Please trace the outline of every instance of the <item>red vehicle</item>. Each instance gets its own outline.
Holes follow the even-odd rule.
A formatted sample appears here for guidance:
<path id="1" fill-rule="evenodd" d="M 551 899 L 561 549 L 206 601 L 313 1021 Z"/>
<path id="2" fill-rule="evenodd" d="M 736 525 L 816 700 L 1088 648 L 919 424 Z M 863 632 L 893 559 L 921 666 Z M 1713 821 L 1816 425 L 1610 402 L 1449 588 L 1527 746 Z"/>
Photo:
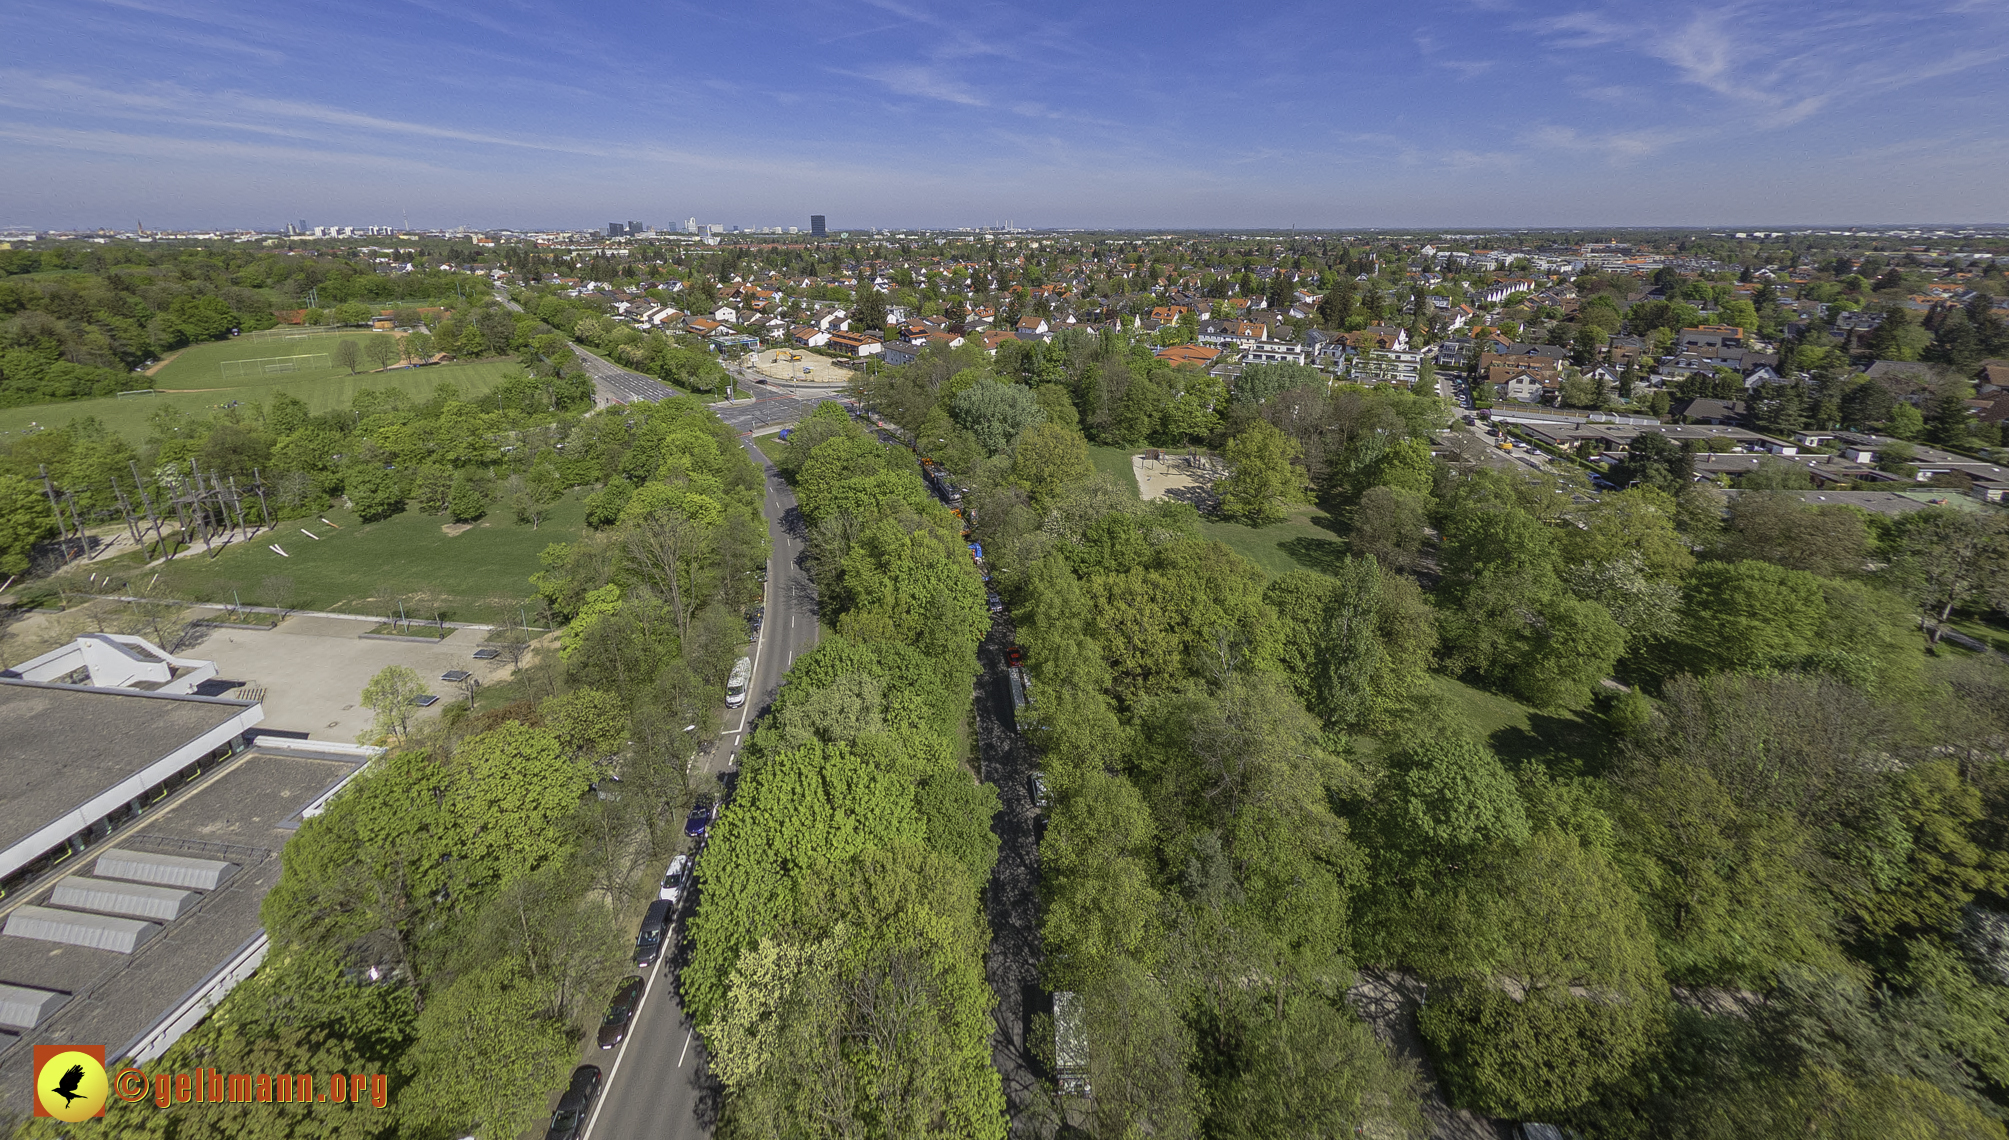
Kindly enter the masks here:
<path id="1" fill-rule="evenodd" d="M 1017 667 L 1022 665 L 1024 660 L 1023 650 L 1018 645 L 1011 645 L 1005 651 L 1005 660 L 1008 667 Z"/>

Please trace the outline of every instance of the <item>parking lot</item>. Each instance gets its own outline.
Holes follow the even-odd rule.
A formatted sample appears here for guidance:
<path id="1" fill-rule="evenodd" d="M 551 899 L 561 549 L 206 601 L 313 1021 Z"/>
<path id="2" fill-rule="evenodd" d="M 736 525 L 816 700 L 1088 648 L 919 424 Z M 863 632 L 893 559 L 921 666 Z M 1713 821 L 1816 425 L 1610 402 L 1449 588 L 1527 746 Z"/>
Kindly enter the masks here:
<path id="1" fill-rule="evenodd" d="M 508 666 L 499 659 L 476 661 L 472 656 L 487 634 L 484 630 L 460 629 L 435 644 L 359 638 L 372 629 L 372 622 L 323 617 L 293 616 L 269 631 L 214 627 L 197 643 L 183 645 L 180 654 L 217 661 L 220 676 L 265 689 L 266 729 L 305 732 L 317 739 L 351 741 L 372 726 L 374 713 L 360 705 L 360 692 L 374 674 L 388 665 L 405 665 L 414 669 L 445 702 L 465 695 L 462 687 L 439 679 L 448 670 L 468 670 L 478 683 L 486 683 L 507 672 Z"/>

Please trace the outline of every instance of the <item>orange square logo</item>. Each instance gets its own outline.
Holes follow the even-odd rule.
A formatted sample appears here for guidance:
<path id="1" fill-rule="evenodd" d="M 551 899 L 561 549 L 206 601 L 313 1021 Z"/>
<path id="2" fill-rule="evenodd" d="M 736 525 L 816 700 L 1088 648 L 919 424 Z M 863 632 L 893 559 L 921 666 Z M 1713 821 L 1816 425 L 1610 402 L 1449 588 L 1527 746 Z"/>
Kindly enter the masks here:
<path id="1" fill-rule="evenodd" d="M 33 1052 L 34 1094 L 32 1115 L 74 1122 L 103 1116 L 108 1095 L 108 1083 L 105 1067 L 104 1046 L 35 1045 Z"/>

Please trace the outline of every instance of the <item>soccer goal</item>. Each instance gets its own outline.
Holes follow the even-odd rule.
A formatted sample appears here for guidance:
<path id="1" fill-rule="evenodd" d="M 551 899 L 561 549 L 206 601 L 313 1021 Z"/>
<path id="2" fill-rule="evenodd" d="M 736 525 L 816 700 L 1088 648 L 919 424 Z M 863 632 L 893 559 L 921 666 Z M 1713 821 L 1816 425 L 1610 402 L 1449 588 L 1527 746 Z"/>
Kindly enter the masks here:
<path id="1" fill-rule="evenodd" d="M 281 374 L 329 367 L 329 353 L 319 353 L 221 362 L 222 377 L 226 379 L 262 375 Z"/>

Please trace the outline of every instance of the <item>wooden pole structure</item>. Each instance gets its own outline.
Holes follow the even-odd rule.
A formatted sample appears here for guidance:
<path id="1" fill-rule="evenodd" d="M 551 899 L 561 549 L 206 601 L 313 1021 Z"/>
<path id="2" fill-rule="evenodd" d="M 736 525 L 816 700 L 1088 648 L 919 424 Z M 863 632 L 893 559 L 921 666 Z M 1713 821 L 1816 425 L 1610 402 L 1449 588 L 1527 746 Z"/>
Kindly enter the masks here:
<path id="1" fill-rule="evenodd" d="M 70 559 L 69 546 L 69 530 L 62 508 L 54 491 L 52 482 L 48 474 L 46 465 L 39 465 L 39 469 L 44 485 L 46 495 L 58 526 L 65 562 Z"/>

